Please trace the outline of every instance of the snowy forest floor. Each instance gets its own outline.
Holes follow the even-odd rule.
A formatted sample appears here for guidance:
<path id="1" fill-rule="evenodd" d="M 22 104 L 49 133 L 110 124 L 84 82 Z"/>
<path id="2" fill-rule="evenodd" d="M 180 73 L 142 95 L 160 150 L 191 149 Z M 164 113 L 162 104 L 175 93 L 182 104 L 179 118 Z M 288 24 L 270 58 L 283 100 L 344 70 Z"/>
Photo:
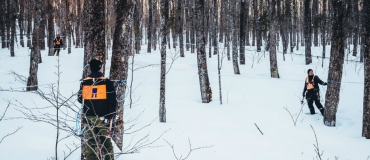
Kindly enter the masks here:
<path id="1" fill-rule="evenodd" d="M 281 44 L 277 56 L 280 79 L 270 78 L 269 56 L 267 52 L 255 52 L 255 47 L 246 47 L 246 65 L 240 65 L 240 75 L 234 75 L 232 62 L 224 58 L 221 73 L 223 105 L 220 105 L 217 69 L 217 54 L 207 59 L 208 71 L 213 95 L 212 102 L 208 104 L 201 103 L 196 53 L 185 52 L 185 58 L 180 57 L 174 61 L 173 65 L 166 77 L 166 95 L 167 123 L 160 123 L 157 118 L 159 109 L 160 57 L 159 49 L 150 53 L 146 53 L 147 47 L 144 43 L 139 54 L 135 55 L 134 68 L 141 68 L 134 71 L 133 92 L 132 98 L 134 103 L 132 108 L 125 108 L 125 120 L 140 115 L 133 130 L 138 129 L 146 125 L 151 124 L 138 132 L 124 135 L 124 147 L 133 144 L 144 136 L 149 135 L 150 141 L 154 140 L 167 130 L 167 132 L 150 147 L 146 148 L 135 154 L 121 155 L 118 159 L 142 160 L 149 159 L 172 160 L 176 159 L 166 141 L 174 145 L 176 157 L 186 157 L 189 151 L 189 139 L 193 148 L 208 146 L 210 147 L 192 151 L 188 159 L 237 160 L 251 159 L 256 160 L 305 160 L 316 158 L 315 146 L 316 142 L 314 133 L 311 126 L 315 129 L 320 150 L 324 152 L 321 159 L 366 160 L 370 157 L 370 141 L 361 136 L 362 127 L 363 93 L 363 64 L 358 62 L 345 61 L 337 118 L 337 127 L 324 127 L 322 114 L 310 115 L 306 103 L 295 127 L 291 117 L 285 107 L 296 117 L 301 108 L 300 101 L 308 68 L 313 69 L 315 74 L 326 82 L 328 73 L 329 58 L 324 59 L 324 63 L 322 68 L 322 59 L 317 57 L 322 55 L 322 47 L 312 47 L 313 63 L 305 66 L 304 47 L 299 46 L 299 50 L 294 50 L 294 54 L 287 54 L 284 62 Z M 0 138 L 21 126 L 24 126 L 17 133 L 6 138 L 0 145 L 0 159 L 9 160 L 35 160 L 46 159 L 54 156 L 56 128 L 44 122 L 34 122 L 24 119 L 0 120 Z M 5 89 L 12 88 L 16 90 L 24 89 L 24 85 L 15 80 L 14 75 L 9 74 L 11 70 L 28 78 L 29 72 L 29 48 L 16 48 L 15 57 L 10 57 L 9 49 L 0 49 L 0 88 Z M 72 48 L 72 53 L 67 55 L 67 50 L 61 50 L 60 58 L 61 82 L 61 94 L 67 97 L 78 91 L 83 68 L 83 48 Z M 29 108 L 51 106 L 35 94 L 24 92 L 12 92 L 0 91 L 0 116 L 4 111 L 7 105 L 6 100 L 18 101 Z M 39 65 L 38 82 L 42 90 L 48 91 L 48 84 L 55 83 L 57 79 L 56 73 L 57 56 L 47 57 L 47 51 L 42 51 L 42 58 L 43 62 Z M 60 142 L 59 155 L 63 158 L 63 152 L 69 152 L 65 144 L 80 144 L 80 138 L 72 136 Z M 24 116 L 12 104 L 6 114 L 7 118 Z M 171 57 L 178 56 L 179 49 L 167 49 L 167 70 L 171 63 Z M 321 104 L 325 104 L 326 86 L 320 86 Z M 110 66 L 111 51 L 109 51 L 109 59 L 106 65 L 106 76 L 108 77 Z M 78 160 L 80 156 L 79 148 L 69 159 Z M 49 107 L 41 112 L 55 114 L 55 109 Z M 349 59 L 358 60 L 360 58 L 349 55 Z M 330 45 L 325 52 L 330 56 Z M 220 49 L 220 54 L 225 54 L 226 50 Z M 132 80 L 129 72 L 128 83 Z M 66 122 L 73 127 L 74 122 Z M 125 104 L 130 103 L 127 96 Z M 74 117 L 74 113 L 70 112 L 70 116 Z M 61 130 L 62 135 L 68 135 Z M 263 136 L 256 126 L 262 131 Z M 77 101 L 75 105 L 80 106 Z"/>

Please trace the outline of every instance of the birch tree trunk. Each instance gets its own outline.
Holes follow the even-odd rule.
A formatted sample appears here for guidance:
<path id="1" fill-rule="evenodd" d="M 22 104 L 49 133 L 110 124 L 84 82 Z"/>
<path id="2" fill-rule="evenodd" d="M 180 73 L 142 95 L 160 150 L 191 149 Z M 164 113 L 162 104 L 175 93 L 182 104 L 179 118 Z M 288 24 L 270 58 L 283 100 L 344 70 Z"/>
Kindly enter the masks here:
<path id="1" fill-rule="evenodd" d="M 132 51 L 130 47 L 130 43 L 131 39 L 129 35 L 131 31 L 133 11 L 133 8 L 135 1 L 131 0 L 116 0 L 115 4 L 116 18 L 116 23 L 113 38 L 112 54 L 110 72 L 110 79 L 127 81 L 128 73 L 128 61 Z M 122 151 L 123 142 L 124 122 L 123 124 L 124 102 L 126 101 L 121 101 L 123 102 L 117 103 L 117 117 L 118 117 L 117 121 L 116 128 L 114 128 L 115 133 L 113 137 L 114 142 L 117 144 L 118 148 Z M 117 93 L 117 97 L 124 97 L 126 90 L 126 86 L 124 85 L 118 87 L 118 82 L 114 83 L 115 88 L 118 88 L 116 95 Z M 126 27 L 121 27 L 124 25 Z"/>
<path id="2" fill-rule="evenodd" d="M 54 8 L 52 2 L 54 1 L 50 0 L 47 0 L 48 17 L 48 43 L 49 47 L 48 56 L 53 56 L 54 54 L 54 41 L 53 43 L 55 33 L 54 28 Z"/>
<path id="3" fill-rule="evenodd" d="M 206 0 L 196 0 L 196 9 L 195 7 L 196 15 L 196 20 L 197 28 L 196 26 L 197 32 L 197 56 L 198 70 L 199 78 L 200 88 L 202 103 L 209 103 L 212 99 L 212 93 L 209 80 L 208 73 L 206 57 L 205 46 L 205 39 L 206 37 L 204 31 L 204 27 L 205 27 L 203 19 L 204 19 L 204 1 Z"/>
<path id="4" fill-rule="evenodd" d="M 105 33 L 104 29 L 105 21 L 104 6 L 104 0 L 97 0 L 93 1 L 84 1 L 84 16 L 83 20 L 84 24 L 83 23 L 84 29 L 84 57 L 83 66 L 87 65 L 91 59 L 97 56 L 103 61 L 103 64 L 105 64 L 106 54 L 105 45 L 106 47 L 105 40 Z M 87 67 L 83 72 L 82 78 L 88 77 L 87 76 L 90 71 L 91 70 Z"/>
<path id="5" fill-rule="evenodd" d="M 343 20 L 344 14 L 343 16 L 344 11 L 343 2 L 341 1 L 332 1 L 333 10 L 334 10 L 332 29 L 333 29 L 332 40 L 331 54 L 330 59 L 330 63 L 328 77 L 328 85 L 326 94 L 325 99 L 326 99 L 325 103 L 324 124 L 327 126 L 332 127 L 336 126 L 336 114 L 339 103 L 340 91 L 341 84 L 342 74 L 344 59 L 344 45 L 345 37 L 343 31 Z"/>
<path id="6" fill-rule="evenodd" d="M 168 34 L 169 31 L 167 23 L 168 23 L 168 10 L 169 4 L 168 0 L 160 0 L 161 6 L 160 11 L 161 9 L 161 17 L 160 21 L 161 23 L 161 40 L 162 38 L 161 47 L 161 67 L 160 86 L 160 93 L 159 112 L 159 118 L 160 122 L 165 123 L 166 123 L 166 116 L 165 97 L 165 90 L 166 70 L 166 42 L 167 44 L 166 38 Z"/>
<path id="7" fill-rule="evenodd" d="M 34 27 L 32 39 L 32 44 L 30 56 L 30 65 L 29 76 L 27 80 L 27 91 L 33 91 L 38 89 L 38 80 L 37 76 L 39 59 L 39 54 L 40 50 L 39 45 L 39 40 L 38 40 L 40 36 L 39 36 L 42 29 L 42 27 L 40 27 L 41 11 L 42 5 L 41 1 L 43 0 L 36 0 L 34 10 L 35 15 L 34 26 L 33 24 Z"/>
<path id="8" fill-rule="evenodd" d="M 305 57 L 306 65 L 312 63 L 311 48 L 311 17 L 310 4 L 310 0 L 304 0 L 304 28 L 305 46 Z"/>
<path id="9" fill-rule="evenodd" d="M 364 27 L 365 35 L 365 39 L 362 40 L 365 48 L 364 49 L 366 54 L 364 54 L 364 61 L 365 59 L 364 68 L 364 91 L 363 110 L 363 117 L 362 136 L 366 138 L 366 139 L 370 139 L 370 53 L 370 48 L 369 43 L 370 45 L 370 27 L 369 25 L 365 25 Z M 364 17 L 368 17 L 365 20 L 365 24 L 366 24 L 370 24 L 370 18 L 369 20 L 370 14 L 370 1 L 366 0 L 364 0 L 363 5 L 363 11 Z"/>
<path id="10" fill-rule="evenodd" d="M 270 65 L 270 69 L 271 77 L 274 78 L 279 78 L 279 74 L 278 70 L 276 54 L 276 28 L 277 24 L 276 11 L 276 0 L 269 0 L 270 4 L 269 5 L 269 13 L 270 21 L 269 32 L 269 36 L 270 44 L 269 42 L 270 47 L 269 47 Z"/>

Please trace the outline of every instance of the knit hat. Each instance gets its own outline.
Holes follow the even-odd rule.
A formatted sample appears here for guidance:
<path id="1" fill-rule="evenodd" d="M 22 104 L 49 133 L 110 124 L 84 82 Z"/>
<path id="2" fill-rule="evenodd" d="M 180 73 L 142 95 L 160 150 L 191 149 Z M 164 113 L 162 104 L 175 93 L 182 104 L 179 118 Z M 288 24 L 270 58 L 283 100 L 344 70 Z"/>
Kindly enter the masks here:
<path id="1" fill-rule="evenodd" d="M 314 71 L 312 69 L 308 69 L 307 73 L 308 75 L 310 71 Z"/>
<path id="2" fill-rule="evenodd" d="M 92 59 L 89 63 L 90 68 L 92 72 L 98 72 L 102 67 L 102 62 L 101 61 L 94 58 L 95 59 Z"/>

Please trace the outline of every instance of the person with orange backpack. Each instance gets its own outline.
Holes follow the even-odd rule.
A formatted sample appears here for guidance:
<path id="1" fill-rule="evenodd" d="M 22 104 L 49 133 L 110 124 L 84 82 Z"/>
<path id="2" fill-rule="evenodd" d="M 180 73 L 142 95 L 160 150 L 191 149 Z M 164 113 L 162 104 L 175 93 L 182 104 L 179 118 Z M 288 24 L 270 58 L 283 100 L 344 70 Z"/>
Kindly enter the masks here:
<path id="1" fill-rule="evenodd" d="M 59 54 L 61 46 L 63 46 L 63 40 L 61 39 L 59 33 L 56 38 L 54 40 L 54 56 L 56 51 L 57 53 L 56 57 L 57 56 L 59 56 Z"/>
<path id="2" fill-rule="evenodd" d="M 323 85 L 327 85 L 327 83 L 322 81 L 318 76 L 314 75 L 313 71 L 314 70 L 310 69 L 307 71 L 308 75 L 305 80 L 305 83 L 303 92 L 302 96 L 305 97 L 308 103 L 308 106 L 312 115 L 315 114 L 315 110 L 313 106 L 313 102 L 315 102 L 316 107 L 318 108 L 322 115 L 324 115 L 325 108 L 324 108 L 320 102 L 319 84 Z M 300 102 L 303 103 L 303 100 Z M 307 91 L 307 95 L 306 93 Z"/>

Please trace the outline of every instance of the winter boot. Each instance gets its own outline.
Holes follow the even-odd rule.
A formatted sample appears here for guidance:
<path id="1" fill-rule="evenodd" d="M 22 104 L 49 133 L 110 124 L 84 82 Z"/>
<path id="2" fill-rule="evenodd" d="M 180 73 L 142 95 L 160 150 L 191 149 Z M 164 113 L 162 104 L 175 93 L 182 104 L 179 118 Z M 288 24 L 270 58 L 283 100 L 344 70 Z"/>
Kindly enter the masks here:
<path id="1" fill-rule="evenodd" d="M 321 108 L 320 111 L 323 116 L 324 114 L 325 109 L 323 108 Z"/>

